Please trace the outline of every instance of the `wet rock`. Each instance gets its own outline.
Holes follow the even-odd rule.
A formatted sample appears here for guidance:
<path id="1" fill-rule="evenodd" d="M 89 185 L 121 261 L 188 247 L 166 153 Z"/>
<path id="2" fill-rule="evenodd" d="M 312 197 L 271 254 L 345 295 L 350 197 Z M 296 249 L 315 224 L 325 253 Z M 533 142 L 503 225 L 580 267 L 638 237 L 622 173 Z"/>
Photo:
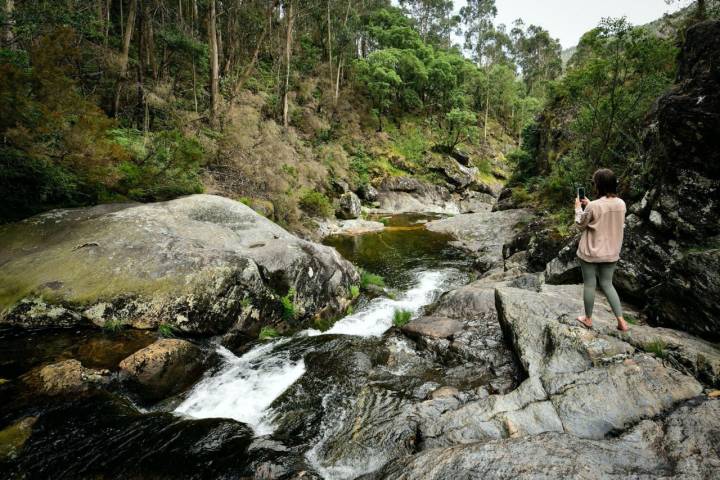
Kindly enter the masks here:
<path id="1" fill-rule="evenodd" d="M 161 399 L 184 390 L 197 380 L 203 371 L 203 355 L 201 350 L 190 342 L 179 339 L 161 339 L 129 356 L 120 362 L 121 377 L 126 380 L 147 400 L 152 401 Z"/>
<path id="2" fill-rule="evenodd" d="M 359 217 L 361 213 L 361 204 L 360 200 L 356 194 L 352 192 L 347 192 L 340 197 L 336 211 L 336 216 L 341 219 L 355 219 Z"/>
<path id="3" fill-rule="evenodd" d="M 334 249 L 299 239 L 239 202 L 212 195 L 192 195 L 167 202 L 151 204 L 117 204 L 49 212 L 18 223 L 0 227 L 0 265 L 0 278 L 13 278 L 12 282 L 0 282 L 0 295 L 7 303 L 0 314 L 0 323 L 24 326 L 64 326 L 86 322 L 102 326 L 109 320 L 142 328 L 154 328 L 160 323 L 169 323 L 178 330 L 206 335 L 222 333 L 232 328 L 247 333 L 256 332 L 264 322 L 280 319 L 284 315 L 278 298 L 294 288 L 297 318 L 289 320 L 299 326 L 318 315 L 333 315 L 343 310 L 351 285 L 359 282 L 357 272 Z"/>
<path id="4" fill-rule="evenodd" d="M 37 422 L 37 417 L 25 417 L 0 431 L 0 462 L 5 462 L 13 460 L 18 456 L 26 442 L 29 438 L 32 432 L 32 426 Z"/>
<path id="5" fill-rule="evenodd" d="M 84 367 L 78 360 L 70 359 L 37 368 L 23 376 L 23 381 L 39 393 L 46 395 L 65 395 L 83 392 L 106 385 L 111 381 L 110 372 L 106 370 L 97 370 Z"/>
<path id="6" fill-rule="evenodd" d="M 404 333 L 411 337 L 425 336 L 435 338 L 448 338 L 461 331 L 463 327 L 462 323 L 456 320 L 444 317 L 430 316 L 424 316 L 411 321 L 401 328 Z"/>
<path id="7" fill-rule="evenodd" d="M 447 233 L 453 236 L 456 240 L 453 244 L 472 253 L 477 259 L 476 265 L 479 271 L 484 272 L 496 267 L 503 267 L 503 246 L 511 241 L 532 218 L 532 213 L 527 210 L 510 210 L 501 212 L 487 212 L 458 215 L 450 218 L 429 222 L 426 227 L 432 231 Z"/>

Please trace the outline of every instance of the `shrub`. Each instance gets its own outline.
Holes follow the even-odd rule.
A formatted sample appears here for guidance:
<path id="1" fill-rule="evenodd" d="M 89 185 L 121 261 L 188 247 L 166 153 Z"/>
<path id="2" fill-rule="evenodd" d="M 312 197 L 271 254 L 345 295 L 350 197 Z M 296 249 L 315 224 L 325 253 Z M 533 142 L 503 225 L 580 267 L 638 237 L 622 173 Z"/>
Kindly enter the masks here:
<path id="1" fill-rule="evenodd" d="M 405 325 L 410 322 L 412 315 L 412 311 L 401 309 L 399 309 L 394 311 L 393 318 L 393 325 L 399 328 Z"/>
<path id="2" fill-rule="evenodd" d="M 299 204 L 301 208 L 307 213 L 311 215 L 326 218 L 332 216 L 333 212 L 332 204 L 327 196 L 320 192 L 313 190 L 308 190 L 301 196 Z"/>
<path id="3" fill-rule="evenodd" d="M 167 338 L 171 338 L 175 337 L 174 329 L 171 325 L 163 323 L 158 326 L 158 333 L 160 337 Z"/>
<path id="4" fill-rule="evenodd" d="M 360 289 L 358 285 L 352 285 L 350 288 L 350 294 L 352 299 L 356 299 L 359 295 L 360 293 Z"/>
<path id="5" fill-rule="evenodd" d="M 374 285 L 380 287 L 385 287 L 385 282 L 383 277 L 379 275 L 375 274 L 362 270 L 361 273 L 361 287 L 366 290 L 370 285 Z"/>
<path id="6" fill-rule="evenodd" d="M 279 336 L 279 332 L 274 328 L 269 326 L 264 326 L 261 330 L 258 338 L 261 340 L 267 340 L 278 337 Z"/>
<path id="7" fill-rule="evenodd" d="M 295 318 L 297 314 L 294 303 L 296 292 L 294 288 L 291 288 L 285 296 L 281 297 L 280 300 L 283 312 L 283 318 L 286 320 L 291 320 Z"/>
<path id="8" fill-rule="evenodd" d="M 114 333 L 121 331 L 124 327 L 121 320 L 113 318 L 114 319 L 109 319 L 104 323 L 102 328 L 107 332 Z"/>

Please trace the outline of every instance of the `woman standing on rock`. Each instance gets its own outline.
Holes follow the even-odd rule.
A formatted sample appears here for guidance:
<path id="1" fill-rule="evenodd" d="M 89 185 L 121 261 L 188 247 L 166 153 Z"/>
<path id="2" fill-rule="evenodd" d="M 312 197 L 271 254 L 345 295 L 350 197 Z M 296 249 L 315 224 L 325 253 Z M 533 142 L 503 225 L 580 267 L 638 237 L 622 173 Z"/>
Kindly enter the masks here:
<path id="1" fill-rule="evenodd" d="M 575 200 L 575 222 L 583 230 L 577 251 L 584 281 L 584 291 L 583 295 L 585 314 L 576 319 L 586 327 L 592 329 L 592 315 L 594 304 L 596 285 L 598 281 L 610 304 L 617 321 L 617 330 L 628 331 L 628 326 L 624 319 L 619 297 L 613 285 L 612 280 L 622 245 L 626 207 L 624 201 L 617 197 L 617 178 L 610 169 L 599 169 L 593 175 L 593 183 L 599 199 L 592 201 L 578 196 Z"/>

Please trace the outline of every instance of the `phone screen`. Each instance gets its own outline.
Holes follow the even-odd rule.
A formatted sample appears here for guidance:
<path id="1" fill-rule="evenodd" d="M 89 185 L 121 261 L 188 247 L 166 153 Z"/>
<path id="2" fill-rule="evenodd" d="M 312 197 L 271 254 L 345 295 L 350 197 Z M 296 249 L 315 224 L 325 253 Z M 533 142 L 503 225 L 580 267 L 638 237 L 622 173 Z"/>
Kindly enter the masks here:
<path id="1" fill-rule="evenodd" d="M 585 191 L 583 187 L 579 187 L 578 190 L 578 198 L 581 199 L 585 198 Z"/>

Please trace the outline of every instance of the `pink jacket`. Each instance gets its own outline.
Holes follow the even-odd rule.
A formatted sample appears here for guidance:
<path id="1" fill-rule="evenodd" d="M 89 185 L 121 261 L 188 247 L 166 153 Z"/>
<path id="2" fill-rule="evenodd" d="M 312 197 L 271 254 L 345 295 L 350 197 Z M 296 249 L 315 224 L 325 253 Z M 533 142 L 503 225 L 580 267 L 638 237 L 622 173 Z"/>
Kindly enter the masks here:
<path id="1" fill-rule="evenodd" d="M 626 208 L 625 202 L 617 197 L 602 197 L 589 203 L 584 211 L 580 208 L 575 209 L 575 222 L 583 230 L 577 250 L 577 256 L 586 262 L 595 263 L 614 262 L 618 261 L 623 239 Z"/>

